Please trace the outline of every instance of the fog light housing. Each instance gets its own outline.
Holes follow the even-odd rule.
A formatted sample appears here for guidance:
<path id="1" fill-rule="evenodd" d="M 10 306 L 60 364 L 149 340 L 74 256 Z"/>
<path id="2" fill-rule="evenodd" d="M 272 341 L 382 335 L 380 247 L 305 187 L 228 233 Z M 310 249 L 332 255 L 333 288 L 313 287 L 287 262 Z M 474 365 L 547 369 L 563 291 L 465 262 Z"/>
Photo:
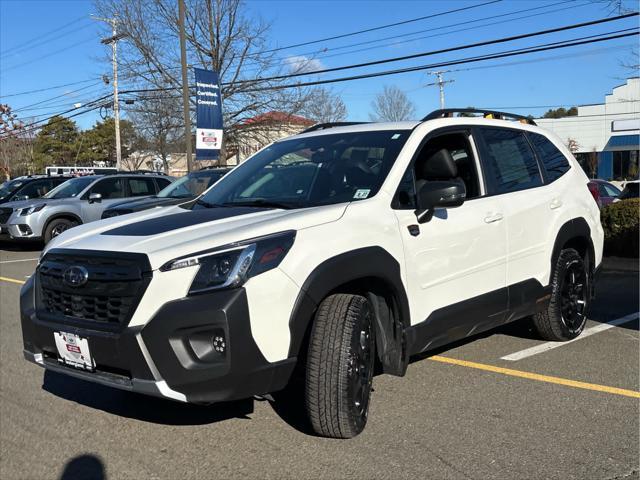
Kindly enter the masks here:
<path id="1" fill-rule="evenodd" d="M 226 351 L 226 343 L 223 332 L 222 331 L 220 335 L 215 335 L 212 340 L 213 347 L 215 351 L 223 355 Z"/>
<path id="2" fill-rule="evenodd" d="M 197 361 L 207 363 L 215 363 L 224 362 L 228 349 L 227 335 L 223 328 L 207 328 L 196 332 L 189 333 L 187 337 L 183 340 L 187 341 L 191 351 Z"/>
<path id="3" fill-rule="evenodd" d="M 19 230 L 22 235 L 30 235 L 32 234 L 32 230 L 31 229 L 28 225 L 24 224 L 19 224 L 18 227 Z"/>

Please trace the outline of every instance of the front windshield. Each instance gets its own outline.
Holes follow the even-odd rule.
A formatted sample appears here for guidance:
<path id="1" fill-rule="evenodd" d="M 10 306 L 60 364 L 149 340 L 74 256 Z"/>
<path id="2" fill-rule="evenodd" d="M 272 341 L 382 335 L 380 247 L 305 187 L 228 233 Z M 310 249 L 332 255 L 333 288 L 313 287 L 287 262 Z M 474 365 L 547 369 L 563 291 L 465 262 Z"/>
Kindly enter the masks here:
<path id="1" fill-rule="evenodd" d="M 377 193 L 411 132 L 407 130 L 385 130 L 322 135 L 281 141 L 267 147 L 233 170 L 197 201 L 191 208 L 201 208 L 232 205 L 270 206 L 284 208 L 300 208 L 362 200 L 371 197 Z"/>
<path id="2" fill-rule="evenodd" d="M 157 196 L 160 198 L 188 198 L 200 195 L 208 188 L 216 182 L 223 174 L 221 171 L 204 171 L 202 172 L 195 172 L 181 178 L 172 183 L 160 191 Z"/>
<path id="3" fill-rule="evenodd" d="M 0 200 L 7 198 L 19 188 L 24 184 L 21 180 L 14 180 L 3 183 L 0 187 Z"/>
<path id="4" fill-rule="evenodd" d="M 71 179 L 61 184 L 43 196 L 43 198 L 54 199 L 68 198 L 75 197 L 79 194 L 89 185 L 96 180 L 96 176 L 85 176 Z"/>

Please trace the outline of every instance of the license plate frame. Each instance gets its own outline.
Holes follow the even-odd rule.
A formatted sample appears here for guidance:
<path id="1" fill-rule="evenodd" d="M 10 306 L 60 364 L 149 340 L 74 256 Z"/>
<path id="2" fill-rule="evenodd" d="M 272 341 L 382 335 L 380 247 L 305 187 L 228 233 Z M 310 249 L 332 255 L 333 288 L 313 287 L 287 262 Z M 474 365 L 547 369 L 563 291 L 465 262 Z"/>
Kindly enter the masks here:
<path id="1" fill-rule="evenodd" d="M 71 367 L 92 372 L 95 370 L 95 362 L 91 354 L 88 339 L 84 338 L 77 334 L 59 331 L 61 332 L 54 332 L 54 338 L 58 354 L 58 362 Z"/>

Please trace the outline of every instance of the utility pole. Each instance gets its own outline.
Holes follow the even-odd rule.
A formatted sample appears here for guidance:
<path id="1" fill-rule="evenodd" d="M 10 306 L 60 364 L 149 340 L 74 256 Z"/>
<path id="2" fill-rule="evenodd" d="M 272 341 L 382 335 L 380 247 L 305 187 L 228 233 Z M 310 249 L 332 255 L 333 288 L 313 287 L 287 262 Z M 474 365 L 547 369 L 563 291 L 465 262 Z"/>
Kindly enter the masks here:
<path id="1" fill-rule="evenodd" d="M 191 144 L 191 129 L 190 114 L 189 91 L 187 69 L 186 44 L 185 33 L 185 7 L 184 0 L 178 0 L 179 14 L 179 32 L 181 59 L 182 81 L 183 109 L 185 128 L 185 132 L 187 164 L 187 169 L 190 173 L 193 169 L 193 164 Z"/>
<path id="2" fill-rule="evenodd" d="M 431 86 L 438 85 L 440 94 L 440 108 L 443 109 L 445 108 L 445 101 L 444 84 L 449 83 L 453 83 L 455 80 L 443 80 L 443 74 L 450 71 L 434 71 L 432 72 L 427 72 L 427 74 L 434 75 L 437 77 L 437 81 L 433 83 L 426 84 L 425 86 Z"/>
<path id="3" fill-rule="evenodd" d="M 117 14 L 112 18 L 104 18 L 92 16 L 93 19 L 106 22 L 110 24 L 112 28 L 112 36 L 101 40 L 101 44 L 110 45 L 112 46 L 113 82 L 114 94 L 114 115 L 115 131 L 116 153 L 116 166 L 117 170 L 121 170 L 121 161 L 122 163 L 121 152 L 120 125 L 119 105 L 118 94 L 118 82 L 117 59 L 117 41 L 127 36 L 123 33 L 118 34 L 117 29 L 118 19 Z"/>

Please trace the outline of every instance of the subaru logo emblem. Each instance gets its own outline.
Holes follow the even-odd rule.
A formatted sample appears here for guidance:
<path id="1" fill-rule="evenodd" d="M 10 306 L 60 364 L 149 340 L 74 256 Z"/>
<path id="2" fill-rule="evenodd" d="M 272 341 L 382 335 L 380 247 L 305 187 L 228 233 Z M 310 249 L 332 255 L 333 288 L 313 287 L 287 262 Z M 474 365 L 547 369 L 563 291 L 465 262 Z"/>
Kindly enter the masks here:
<path id="1" fill-rule="evenodd" d="M 88 279 L 88 272 L 86 268 L 82 266 L 73 266 L 68 268 L 63 272 L 62 279 L 65 284 L 71 287 L 78 287 L 82 286 L 87 283 Z"/>

